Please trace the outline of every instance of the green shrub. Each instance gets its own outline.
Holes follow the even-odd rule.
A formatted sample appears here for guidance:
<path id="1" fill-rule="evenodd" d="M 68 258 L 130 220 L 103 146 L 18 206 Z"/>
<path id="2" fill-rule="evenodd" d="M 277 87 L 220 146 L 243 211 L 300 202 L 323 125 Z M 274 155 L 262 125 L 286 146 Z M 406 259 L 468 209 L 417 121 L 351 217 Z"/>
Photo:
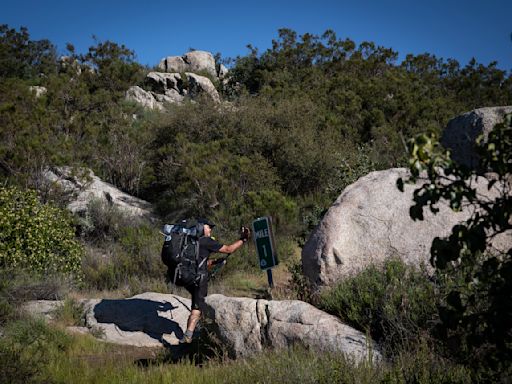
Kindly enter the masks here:
<path id="1" fill-rule="evenodd" d="M 84 326 L 85 321 L 84 314 L 84 304 L 80 302 L 73 298 L 66 298 L 62 304 L 54 311 L 54 316 L 56 320 L 67 326 Z"/>
<path id="2" fill-rule="evenodd" d="M 12 315 L 14 310 L 13 306 L 9 303 L 7 299 L 3 297 L 0 297 L 0 327 L 7 321 L 11 318 Z"/>
<path id="3" fill-rule="evenodd" d="M 455 363 L 449 358 L 447 359 L 440 356 L 433 351 L 431 343 L 424 338 L 420 337 L 416 346 L 413 348 L 400 351 L 393 359 L 392 363 L 380 372 L 380 382 L 385 383 L 422 383 L 426 384 L 435 383 L 444 383 L 448 384 L 461 383 L 473 383 L 470 371 L 467 367 Z"/>
<path id="4" fill-rule="evenodd" d="M 41 274 L 62 273 L 71 274 L 80 279 L 81 274 L 80 265 L 82 253 L 82 246 L 76 241 L 70 216 L 64 211 L 50 204 L 40 204 L 34 191 L 23 191 L 13 187 L 1 187 L 0 192 L 0 267 L 10 269 L 23 269 Z"/>
<path id="5" fill-rule="evenodd" d="M 291 263 L 288 267 L 288 272 L 292 275 L 289 282 L 292 290 L 296 296 L 298 300 L 309 302 L 313 301 L 312 300 L 312 292 L 311 287 L 309 281 L 303 272 L 302 265 L 302 261 L 297 261 L 299 262 Z"/>
<path id="6" fill-rule="evenodd" d="M 99 248 L 88 247 L 83 260 L 84 282 L 87 287 L 97 290 L 127 288 L 132 292 L 137 292 L 148 287 L 158 287 L 161 291 L 166 269 L 160 259 L 162 239 L 158 229 L 148 224 L 136 223 L 131 225 L 123 226 L 117 230 L 116 240 L 110 242 L 102 241 Z"/>
<path id="7" fill-rule="evenodd" d="M 435 288 L 424 273 L 406 265 L 400 259 L 388 259 L 382 267 L 371 266 L 354 276 L 343 281 L 333 288 L 323 293 L 320 298 L 320 307 L 338 316 L 343 320 L 358 329 L 370 333 L 375 340 L 381 343 L 385 352 L 392 354 L 403 347 L 413 344 L 422 330 L 428 330 L 436 313 L 436 295 Z"/>
<path id="8" fill-rule="evenodd" d="M 2 383 L 19 384 L 43 382 L 43 380 L 37 380 L 36 378 L 43 364 L 43 362 L 35 360 L 30 361 L 23 355 L 23 349 L 9 344 L 2 340 L 0 340 L 0 377 L 2 377 Z"/>
<path id="9" fill-rule="evenodd" d="M 13 305 L 9 302 L 9 296 L 7 291 L 8 285 L 8 280 L 1 276 L 0 283 L 0 327 L 2 327 L 11 317 L 14 311 Z"/>
<path id="10" fill-rule="evenodd" d="M 247 221 L 254 218 L 264 216 L 271 216 L 274 232 L 286 235 L 297 231 L 298 211 L 297 205 L 294 200 L 286 196 L 277 190 L 270 190 L 267 189 L 256 192 L 248 191 L 244 204 L 243 209 L 247 213 L 243 216 L 247 217 Z"/>
<path id="11" fill-rule="evenodd" d="M 121 238 L 119 240 L 124 255 L 123 262 L 124 273 L 128 274 L 150 277 L 160 277 L 164 266 L 161 261 L 160 255 L 163 239 L 157 228 L 146 224 L 142 224 L 137 226 L 130 226 L 123 229 Z"/>
<path id="12" fill-rule="evenodd" d="M 117 207 L 100 199 L 93 199 L 88 202 L 85 217 L 79 219 L 80 235 L 89 242 L 94 243 L 98 243 L 115 240 L 120 238 L 123 228 L 134 224 L 133 219 L 129 217 L 121 210 Z"/>
<path id="13" fill-rule="evenodd" d="M 0 288 L 0 296 L 5 297 L 8 302 L 15 305 L 28 300 L 58 300 L 63 298 L 68 291 L 72 288 L 76 281 L 66 276 L 50 274 L 46 275 L 35 275 L 29 271 L 8 269 L 4 269 L 0 271 L 0 281 L 3 280 L 3 284 Z"/>

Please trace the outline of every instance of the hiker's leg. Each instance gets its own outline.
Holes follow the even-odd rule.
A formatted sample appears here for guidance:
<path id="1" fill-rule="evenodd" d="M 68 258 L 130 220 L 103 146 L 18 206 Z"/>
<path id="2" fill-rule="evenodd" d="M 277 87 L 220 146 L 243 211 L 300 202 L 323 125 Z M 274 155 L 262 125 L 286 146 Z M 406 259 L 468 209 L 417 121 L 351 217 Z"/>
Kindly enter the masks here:
<path id="1" fill-rule="evenodd" d="M 191 313 L 187 325 L 187 330 L 195 330 L 196 326 L 200 319 L 201 313 L 205 310 L 206 304 L 205 298 L 207 294 L 207 280 L 203 278 L 200 282 L 199 286 L 194 287 L 191 291 L 192 295 L 192 300 Z"/>
<path id="2" fill-rule="evenodd" d="M 187 331 L 189 331 L 192 333 L 193 333 L 196 327 L 201 315 L 201 311 L 197 309 L 193 309 L 192 308 L 191 313 L 188 319 L 187 326 Z"/>
<path id="3" fill-rule="evenodd" d="M 207 280 L 203 278 L 200 282 L 199 286 L 185 287 L 192 294 L 191 312 L 188 319 L 187 324 L 187 329 L 183 337 L 180 341 L 180 343 L 190 343 L 192 340 L 193 334 L 200 319 L 202 311 L 204 311 L 206 306 L 205 298 L 207 294 Z"/>
<path id="4" fill-rule="evenodd" d="M 201 310 L 205 304 L 204 299 L 201 293 L 201 288 L 197 286 L 194 286 L 187 289 L 192 294 L 191 311 L 187 323 L 187 330 L 191 334 L 195 329 L 200 318 L 201 314 Z"/>
<path id="5" fill-rule="evenodd" d="M 194 331 L 200 318 L 201 314 L 198 303 L 199 289 L 197 286 L 186 286 L 187 291 L 191 293 L 192 298 L 190 314 L 187 321 L 187 326 L 182 338 L 180 340 L 180 344 L 185 343 L 191 343 L 193 338 Z"/>

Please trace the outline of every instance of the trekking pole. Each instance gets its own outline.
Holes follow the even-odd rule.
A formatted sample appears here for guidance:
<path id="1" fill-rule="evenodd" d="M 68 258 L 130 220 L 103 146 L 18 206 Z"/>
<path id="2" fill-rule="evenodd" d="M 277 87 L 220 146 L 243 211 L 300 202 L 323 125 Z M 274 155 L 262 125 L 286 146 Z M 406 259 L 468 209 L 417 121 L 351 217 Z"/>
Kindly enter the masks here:
<path id="1" fill-rule="evenodd" d="M 213 260 L 213 266 L 211 271 L 208 271 L 208 277 L 209 279 L 215 277 L 215 276 L 222 268 L 227 262 L 227 258 L 231 255 L 229 253 L 227 256 L 220 258 L 216 260 Z"/>

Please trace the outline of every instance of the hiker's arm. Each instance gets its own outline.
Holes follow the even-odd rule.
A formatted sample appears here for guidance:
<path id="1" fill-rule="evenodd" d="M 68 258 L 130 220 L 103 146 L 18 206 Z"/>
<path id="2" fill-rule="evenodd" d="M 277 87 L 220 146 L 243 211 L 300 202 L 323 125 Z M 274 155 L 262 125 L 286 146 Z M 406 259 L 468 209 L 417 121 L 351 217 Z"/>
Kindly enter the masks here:
<path id="1" fill-rule="evenodd" d="M 241 248 L 244 243 L 244 241 L 240 239 L 229 245 L 224 245 L 220 248 L 218 252 L 221 253 L 230 254 Z"/>
<path id="2" fill-rule="evenodd" d="M 250 235 L 250 233 L 249 229 L 243 226 L 242 225 L 240 235 L 240 239 L 229 245 L 224 245 L 220 248 L 218 252 L 223 253 L 230 254 L 234 252 L 243 246 L 243 245 L 248 239 Z"/>

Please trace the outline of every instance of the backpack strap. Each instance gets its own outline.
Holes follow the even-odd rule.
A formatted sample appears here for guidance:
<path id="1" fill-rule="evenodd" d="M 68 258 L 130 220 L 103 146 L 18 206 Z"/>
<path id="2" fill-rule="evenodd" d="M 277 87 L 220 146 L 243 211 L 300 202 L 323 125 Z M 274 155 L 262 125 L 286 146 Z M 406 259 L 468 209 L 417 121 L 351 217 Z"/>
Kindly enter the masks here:
<path id="1" fill-rule="evenodd" d="M 198 240 L 196 243 L 196 257 L 198 260 L 199 256 L 199 251 L 200 245 Z M 198 269 L 206 262 L 207 258 L 205 258 L 199 263 L 198 268 Z"/>
<path id="2" fill-rule="evenodd" d="M 174 274 L 173 283 L 175 285 L 176 285 L 177 277 L 178 277 L 178 273 L 180 268 L 179 265 L 175 268 Z"/>

